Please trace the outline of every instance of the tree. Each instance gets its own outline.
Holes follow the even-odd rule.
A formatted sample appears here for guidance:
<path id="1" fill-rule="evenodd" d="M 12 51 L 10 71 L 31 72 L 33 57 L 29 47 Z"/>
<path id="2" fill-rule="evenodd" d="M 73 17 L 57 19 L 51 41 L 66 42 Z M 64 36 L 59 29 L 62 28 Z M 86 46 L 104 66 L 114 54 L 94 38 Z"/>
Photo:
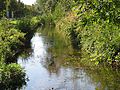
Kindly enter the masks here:
<path id="1" fill-rule="evenodd" d="M 6 1 L 0 0 L 0 17 L 6 16 L 5 15 L 6 3 Z"/>

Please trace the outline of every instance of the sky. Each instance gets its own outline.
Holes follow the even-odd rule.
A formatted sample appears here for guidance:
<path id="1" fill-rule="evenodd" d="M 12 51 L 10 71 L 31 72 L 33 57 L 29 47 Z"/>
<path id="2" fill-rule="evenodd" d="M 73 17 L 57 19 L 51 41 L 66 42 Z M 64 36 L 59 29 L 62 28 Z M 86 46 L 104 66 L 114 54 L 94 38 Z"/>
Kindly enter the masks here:
<path id="1" fill-rule="evenodd" d="M 22 2 L 28 5 L 30 5 L 34 4 L 36 0 L 21 0 Z"/>

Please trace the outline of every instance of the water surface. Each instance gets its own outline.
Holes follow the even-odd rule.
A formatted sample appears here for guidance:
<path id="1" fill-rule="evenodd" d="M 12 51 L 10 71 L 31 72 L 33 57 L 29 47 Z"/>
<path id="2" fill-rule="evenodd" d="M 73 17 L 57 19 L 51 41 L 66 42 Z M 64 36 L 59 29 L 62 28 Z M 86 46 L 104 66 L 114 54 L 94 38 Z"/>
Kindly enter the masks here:
<path id="1" fill-rule="evenodd" d="M 68 52 L 73 52 L 75 51 L 68 46 L 64 45 L 64 42 L 57 40 L 60 43 L 55 42 L 54 38 L 49 38 L 40 33 L 36 33 L 34 37 L 32 38 L 31 43 L 31 49 L 26 50 L 26 52 L 19 56 L 18 61 L 18 62 L 21 66 L 25 68 L 27 76 L 28 76 L 29 80 L 26 86 L 23 86 L 22 90 L 120 90 L 120 76 L 119 71 L 114 71 L 114 72 L 110 69 L 100 69 L 98 72 L 98 70 L 93 68 L 89 70 L 88 67 L 86 70 L 83 66 L 77 67 L 68 64 L 64 65 L 65 61 L 65 58 L 69 57 Z M 56 45 L 57 43 L 57 47 Z"/>

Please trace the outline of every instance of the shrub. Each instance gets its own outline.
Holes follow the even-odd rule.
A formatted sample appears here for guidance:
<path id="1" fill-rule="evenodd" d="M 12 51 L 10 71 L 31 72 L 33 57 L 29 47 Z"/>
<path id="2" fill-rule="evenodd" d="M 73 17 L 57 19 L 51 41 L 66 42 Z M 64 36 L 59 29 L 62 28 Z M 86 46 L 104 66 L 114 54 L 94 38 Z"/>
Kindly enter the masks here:
<path id="1" fill-rule="evenodd" d="M 25 41 L 24 42 L 27 47 L 30 47 L 30 41 L 33 36 L 35 32 L 35 27 L 34 22 L 32 22 L 31 18 L 20 18 L 22 19 L 18 20 L 16 27 L 19 31 L 25 33 L 25 37 L 24 35 Z"/>
<path id="2" fill-rule="evenodd" d="M 69 14 L 68 14 L 67 18 L 69 19 L 66 19 L 66 16 L 58 22 L 62 21 L 59 26 L 57 25 L 59 31 L 57 32 L 64 32 L 68 33 L 65 35 L 68 35 L 73 43 L 72 44 L 76 46 L 80 46 L 82 53 L 81 51 L 82 55 L 84 52 L 86 56 L 87 54 L 89 58 L 86 59 L 95 62 L 95 64 L 106 62 L 112 63 L 114 61 L 120 61 L 120 36 L 119 31 L 120 33 L 120 27 L 119 23 L 120 19 L 120 14 L 119 10 L 120 10 L 119 4 L 120 6 L 120 1 L 110 0 L 93 0 L 95 1 L 87 0 L 88 1 L 84 0 L 79 1 L 75 0 L 75 5 L 72 9 L 72 13 L 74 14 L 74 16 L 76 19 L 69 18 Z M 83 55 L 85 58 L 87 57 Z M 74 21 L 69 21 L 72 20 Z M 66 23 L 63 23 L 64 22 Z M 62 27 L 59 27 L 60 26 Z"/>
<path id="3" fill-rule="evenodd" d="M 21 86 L 26 84 L 25 80 L 26 82 L 25 71 L 24 72 L 23 68 L 21 68 L 21 66 L 17 64 L 13 63 L 13 64 L 6 65 L 2 64 L 0 64 L 0 88 L 3 90 L 4 88 L 4 90 L 8 89 L 13 90 L 14 88 L 14 90 L 18 88 L 23 87 Z"/>
<path id="4" fill-rule="evenodd" d="M 24 34 L 22 33 L 17 29 L 16 29 L 13 27 L 12 26 L 9 22 L 9 20 L 1 20 L 0 27 L 0 61 L 6 62 L 5 61 L 6 59 L 13 56 L 14 55 L 15 55 L 18 48 L 19 47 L 23 44 L 22 41 L 24 38 Z"/>
<path id="5" fill-rule="evenodd" d="M 108 62 L 112 63 L 112 61 L 117 60 L 119 60 L 120 44 L 120 38 L 119 31 L 120 33 L 119 20 L 119 8 L 117 3 L 115 2 L 117 1 L 96 1 L 98 0 L 93 1 L 87 0 L 89 1 L 80 1 L 78 5 L 74 7 L 74 12 L 76 13 L 78 20 L 76 21 L 77 25 L 76 25 L 77 27 L 72 29 L 79 35 L 77 37 L 80 41 L 81 47 L 82 45 L 82 50 L 87 53 L 90 57 L 89 59 L 92 61 L 95 61 L 96 64 L 103 62 Z"/>

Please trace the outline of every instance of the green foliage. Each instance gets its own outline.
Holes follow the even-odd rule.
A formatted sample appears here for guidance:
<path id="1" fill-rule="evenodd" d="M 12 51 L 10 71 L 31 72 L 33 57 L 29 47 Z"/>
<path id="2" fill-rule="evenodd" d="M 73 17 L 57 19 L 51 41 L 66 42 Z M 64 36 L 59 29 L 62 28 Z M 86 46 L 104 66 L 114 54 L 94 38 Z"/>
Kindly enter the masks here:
<path id="1" fill-rule="evenodd" d="M 114 60 L 119 51 L 119 47 L 120 43 L 119 44 L 120 39 L 119 30 L 120 30 L 118 26 L 114 26 L 114 25 L 109 23 L 109 24 L 105 22 L 101 24 L 95 24 L 91 26 L 86 26 L 83 30 L 79 31 L 81 32 L 80 35 L 81 41 L 80 41 L 82 45 L 82 49 L 89 53 L 90 57 L 90 59 L 91 57 L 93 62 L 93 60 L 97 61 L 96 60 L 100 62 L 106 61 L 105 62 L 110 60 L 110 61 Z M 115 54 L 116 52 L 116 56 Z"/>
<path id="2" fill-rule="evenodd" d="M 119 60 L 120 44 L 120 38 L 119 31 L 120 33 L 119 20 L 119 12 L 120 8 L 118 6 L 120 2 L 115 0 L 98 0 L 100 1 L 95 0 L 93 1 L 89 0 L 87 1 L 81 0 L 80 2 L 76 2 L 77 4 L 73 9 L 76 14 L 78 19 L 75 23 L 78 24 L 75 26 L 77 27 L 72 29 L 78 34 L 77 38 L 78 38 L 80 43 L 82 47 L 82 50 L 86 52 L 90 56 L 90 60 L 93 61 L 95 61 L 95 64 L 97 64 L 101 62 L 111 62 L 114 60 Z"/>
<path id="3" fill-rule="evenodd" d="M 21 32 L 25 33 L 25 37 L 24 35 L 25 39 L 25 44 L 30 44 L 30 41 L 34 34 L 36 29 L 39 25 L 39 23 L 42 21 L 37 20 L 37 16 L 36 18 L 34 17 L 35 18 L 27 17 L 28 18 L 24 17 L 26 18 L 21 18 L 21 19 L 17 21 L 16 28 Z"/>
<path id="4" fill-rule="evenodd" d="M 84 54 L 89 56 L 88 60 L 95 62 L 96 65 L 103 62 L 107 62 L 112 63 L 112 61 L 120 61 L 120 42 L 120 34 L 119 36 L 120 29 L 120 25 L 119 27 L 120 21 L 120 9 L 119 4 L 120 6 L 120 1 L 116 0 L 74 0 L 70 0 L 70 2 L 64 1 L 65 0 L 60 1 L 58 0 L 56 5 L 57 5 L 52 13 L 52 15 L 56 18 L 53 20 L 58 20 L 57 24 L 60 23 L 60 25 L 57 25 L 58 30 L 60 30 L 57 32 L 64 32 L 68 34 L 66 34 L 71 40 L 74 47 L 79 46 L 82 51 L 86 53 L 87 54 Z M 74 19 L 73 17 L 72 19 L 72 15 L 69 15 L 70 11 L 73 11 L 71 12 L 76 14 L 74 16 L 73 14 Z M 66 8 L 67 5 L 64 3 L 69 3 L 70 7 L 70 9 L 69 11 L 67 6 Z M 64 6 L 65 4 L 66 6 Z M 69 20 L 70 19 L 72 20 Z M 85 57 L 86 59 L 86 56 Z"/>
<path id="5" fill-rule="evenodd" d="M 30 40 L 34 34 L 35 30 L 34 30 L 37 26 L 36 24 L 38 23 L 37 18 L 27 19 L 28 18 L 23 18 L 23 19 L 15 21 L 11 21 L 7 19 L 4 19 L 0 20 L 0 89 L 5 90 L 7 89 L 14 90 L 21 87 L 26 84 L 26 80 L 25 73 L 23 69 L 23 68 L 19 67 L 21 66 L 17 64 L 11 64 L 11 62 L 15 62 L 16 61 L 12 58 L 20 51 L 21 47 L 25 46 L 25 44 L 29 42 L 30 44 Z"/>
<path id="6" fill-rule="evenodd" d="M 22 2 L 19 0 L 0 0 L 0 19 L 2 17 L 15 18 L 19 18 L 23 17 L 27 15 L 37 15 L 37 12 L 35 10 L 35 6 L 34 5 L 30 6 L 31 5 L 26 5 Z"/>
<path id="7" fill-rule="evenodd" d="M 53 11 L 53 16 L 54 20 L 58 20 L 63 16 L 65 15 L 65 12 L 63 7 L 61 3 L 58 3 L 56 7 L 55 8 L 54 13 Z"/>
<path id="8" fill-rule="evenodd" d="M 24 18 L 20 19 L 17 23 L 17 27 L 20 31 L 25 33 L 30 32 L 32 28 L 31 25 L 32 23 L 30 19 L 28 18 Z"/>
<path id="9" fill-rule="evenodd" d="M 71 41 L 74 47 L 78 46 L 82 51 L 86 53 L 85 55 L 88 55 L 89 58 L 87 58 L 91 61 L 95 62 L 96 65 L 100 63 L 105 62 L 111 63 L 114 61 L 120 61 L 119 59 L 120 57 L 120 34 L 119 36 L 120 28 L 120 5 L 120 1 L 118 0 L 56 0 L 37 0 L 38 9 L 44 17 L 45 19 L 41 19 L 42 21 L 46 22 L 46 20 L 52 22 L 52 21 L 57 24 L 56 25 L 58 32 L 62 34 L 61 35 L 64 33 Z M 42 8 L 39 7 L 43 6 L 42 7 Z M 72 11 L 72 15 L 71 13 Z"/>
<path id="10" fill-rule="evenodd" d="M 16 89 L 21 87 L 23 87 L 21 86 L 26 84 L 25 80 L 26 82 L 25 71 L 24 72 L 23 68 L 21 68 L 21 66 L 17 64 L 13 64 L 15 63 L 7 65 L 1 64 L 0 65 L 0 87 L 2 90 L 5 89 L 3 90 L 10 89 L 11 90 Z"/>
<path id="11" fill-rule="evenodd" d="M 37 5 L 36 3 L 37 9 L 37 10 L 44 18 L 47 23 L 51 23 L 52 21 L 52 23 L 58 20 L 62 17 L 65 16 L 66 12 L 70 11 L 72 7 L 74 4 L 73 0 L 56 0 L 58 1 L 54 0 L 37 0 Z"/>
<path id="12" fill-rule="evenodd" d="M 11 63 L 16 61 L 13 59 L 18 52 L 20 51 L 21 47 L 26 46 L 28 46 L 25 44 L 29 44 L 27 45 L 30 46 L 30 40 L 34 34 L 35 30 L 38 26 L 39 21 L 37 17 L 33 17 L 35 18 L 30 19 L 32 18 L 22 18 L 19 20 L 13 21 L 7 20 L 9 19 L 4 19 L 0 20 L 0 89 L 5 90 L 7 89 L 14 90 L 18 88 L 19 89 L 23 85 L 27 84 L 26 83 L 25 71 L 20 67 L 21 66 L 17 64 L 13 64 Z"/>
<path id="13" fill-rule="evenodd" d="M 40 14 L 45 14 L 50 13 L 54 10 L 55 6 L 57 3 L 57 1 L 55 0 L 38 0 L 36 1 L 37 3 L 37 8 Z"/>
<path id="14" fill-rule="evenodd" d="M 9 20 L 1 20 L 0 27 L 0 61 L 6 62 L 4 61 L 10 57 L 15 56 L 13 55 L 17 53 L 16 52 L 17 48 L 21 46 L 23 44 L 21 40 L 24 40 L 24 34 L 20 32 L 18 32 L 20 31 L 16 29 L 10 24 Z"/>

